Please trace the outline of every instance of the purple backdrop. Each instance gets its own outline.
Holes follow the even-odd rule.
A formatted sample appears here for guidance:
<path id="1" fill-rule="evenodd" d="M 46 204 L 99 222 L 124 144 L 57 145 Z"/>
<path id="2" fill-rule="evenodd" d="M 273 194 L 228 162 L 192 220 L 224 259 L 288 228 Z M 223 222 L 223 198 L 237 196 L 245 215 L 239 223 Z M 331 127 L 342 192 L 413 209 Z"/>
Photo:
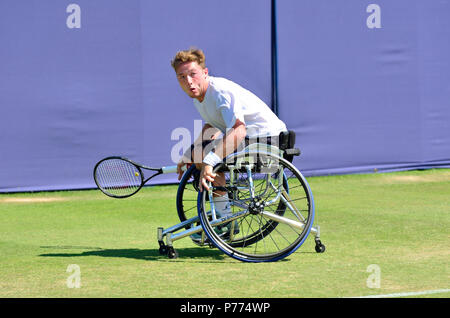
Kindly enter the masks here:
<path id="1" fill-rule="evenodd" d="M 207 55 L 207 62 L 212 75 L 231 77 L 257 94 L 269 103 L 271 94 L 270 65 L 270 1 L 253 0 L 244 2 L 237 0 L 224 2 L 204 0 L 196 1 L 196 6 L 187 6 L 185 1 L 162 1 L 80 0 L 16 1 L 0 1 L 0 37 L 2 44 L 0 51 L 0 106 L 0 156 L 3 164 L 0 170 L 0 192 L 90 188 L 95 187 L 92 176 L 92 169 L 97 161 L 108 155 L 123 155 L 144 164 L 156 166 L 172 165 L 171 149 L 180 141 L 171 132 L 182 127 L 194 135 L 194 120 L 200 119 L 191 101 L 180 89 L 169 62 L 177 51 L 194 45 L 203 49 Z M 167 175 L 154 179 L 155 183 L 176 182 L 176 175 Z M 70 7 L 75 2 L 79 9 Z"/>
<path id="2" fill-rule="evenodd" d="M 123 1 L 77 1 L 81 9 L 81 28 L 68 29 L 66 21 L 71 14 L 66 12 L 69 1 L 11 1 L 0 1 L 0 36 L 2 44 L 0 50 L 1 75 L 0 80 L 0 142 L 1 146 L 0 191 L 17 191 L 83 188 L 93 185 L 91 168 L 99 156 L 115 152 L 138 153 L 136 119 L 140 117 L 142 107 L 141 86 L 141 60 L 140 41 L 139 2 L 128 1 L 126 7 Z"/>
<path id="3" fill-rule="evenodd" d="M 419 168 L 450 165 L 450 41 L 450 24 L 446 16 L 450 11 L 450 1 L 430 2 L 402 0 L 392 1 L 384 0 L 376 1 L 377 7 L 371 6 L 372 1 L 337 1 L 290 0 L 277 2 L 279 104 L 280 116 L 297 134 L 297 142 L 304 153 L 294 163 L 307 175 L 315 175 Z"/>
<path id="4" fill-rule="evenodd" d="M 93 188 L 92 170 L 97 160 L 109 155 L 124 155 L 144 164 L 157 166 L 173 164 L 170 151 L 179 141 L 174 129 L 186 129 L 194 139 L 194 120 L 201 120 L 190 100 L 180 89 L 169 63 L 176 51 L 194 45 L 205 50 L 210 74 L 228 77 L 253 91 L 270 105 L 271 97 L 271 0 L 196 1 L 190 8 L 185 1 L 57 0 L 5 0 L 0 2 L 0 157 L 0 192 Z M 345 1 L 277 0 L 277 31 L 279 116 L 297 133 L 297 144 L 304 152 L 294 163 L 307 175 L 450 166 L 450 41 L 449 1 L 376 0 L 377 7 L 368 6 L 374 2 L 354 0 Z M 154 178 L 154 183 L 176 182 L 175 174 Z"/>
<path id="5" fill-rule="evenodd" d="M 249 88 L 269 104 L 271 95 L 270 36 L 270 1 L 250 0 L 217 1 L 204 0 L 195 2 L 195 7 L 180 5 L 184 1 L 141 1 L 141 36 L 143 63 L 142 67 L 143 73 L 143 146 L 141 154 L 136 157 L 137 161 L 157 165 L 177 164 L 172 162 L 171 149 L 184 140 L 175 133 L 183 129 L 188 130 L 191 137 L 189 145 L 193 142 L 198 130 L 194 132 L 194 120 L 202 120 L 191 100 L 180 88 L 170 62 L 177 51 L 192 46 L 202 48 L 206 55 L 206 63 L 211 75 L 228 77 Z M 164 175 L 151 180 L 155 183 L 177 181 L 176 175 Z"/>

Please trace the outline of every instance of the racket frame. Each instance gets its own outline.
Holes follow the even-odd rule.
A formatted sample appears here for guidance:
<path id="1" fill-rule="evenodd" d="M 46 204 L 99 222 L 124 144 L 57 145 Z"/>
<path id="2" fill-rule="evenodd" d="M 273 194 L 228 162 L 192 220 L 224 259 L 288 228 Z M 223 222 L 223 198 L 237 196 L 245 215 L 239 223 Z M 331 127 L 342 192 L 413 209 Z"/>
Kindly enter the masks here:
<path id="1" fill-rule="evenodd" d="M 165 173 L 166 167 L 158 168 L 150 167 L 143 165 L 137 163 L 125 157 L 119 156 L 110 156 L 100 160 L 95 166 L 93 172 L 94 180 L 98 188 L 106 195 L 110 197 L 117 198 L 127 198 L 139 192 L 142 187 L 151 179 L 161 174 Z M 141 179 L 141 183 L 139 187 L 133 192 L 129 194 L 123 195 L 115 195 L 106 191 L 103 187 L 100 186 L 97 177 L 96 173 L 98 166 L 102 163 L 108 160 L 122 160 L 127 162 L 131 164 L 136 167 L 139 172 Z M 144 174 L 142 169 L 156 172 L 148 178 L 144 178 Z"/>

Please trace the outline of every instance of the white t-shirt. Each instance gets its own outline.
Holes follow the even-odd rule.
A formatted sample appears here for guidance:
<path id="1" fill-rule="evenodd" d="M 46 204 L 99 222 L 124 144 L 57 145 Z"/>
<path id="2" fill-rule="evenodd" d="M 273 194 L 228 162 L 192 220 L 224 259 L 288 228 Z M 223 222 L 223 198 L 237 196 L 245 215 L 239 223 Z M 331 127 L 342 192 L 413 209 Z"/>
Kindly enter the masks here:
<path id="1" fill-rule="evenodd" d="M 236 119 L 238 119 L 245 124 L 248 137 L 263 136 L 278 136 L 280 132 L 287 131 L 286 125 L 280 120 L 264 102 L 251 92 L 231 81 L 223 78 L 209 76 L 209 85 L 204 100 L 201 102 L 194 98 L 194 104 L 196 108 L 205 122 L 218 129 L 225 134 L 228 129 L 234 126 Z"/>

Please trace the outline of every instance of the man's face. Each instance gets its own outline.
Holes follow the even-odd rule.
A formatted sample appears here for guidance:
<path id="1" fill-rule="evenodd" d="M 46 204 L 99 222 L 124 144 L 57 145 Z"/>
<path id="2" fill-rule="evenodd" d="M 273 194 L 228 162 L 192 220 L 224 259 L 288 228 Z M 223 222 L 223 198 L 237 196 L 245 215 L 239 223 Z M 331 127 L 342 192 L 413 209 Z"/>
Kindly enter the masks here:
<path id="1" fill-rule="evenodd" d="M 203 69 L 197 62 L 186 62 L 179 65 L 176 70 L 177 79 L 181 87 L 186 94 L 192 98 L 195 98 L 202 102 L 206 93 L 208 86 L 208 69 L 206 68 Z"/>

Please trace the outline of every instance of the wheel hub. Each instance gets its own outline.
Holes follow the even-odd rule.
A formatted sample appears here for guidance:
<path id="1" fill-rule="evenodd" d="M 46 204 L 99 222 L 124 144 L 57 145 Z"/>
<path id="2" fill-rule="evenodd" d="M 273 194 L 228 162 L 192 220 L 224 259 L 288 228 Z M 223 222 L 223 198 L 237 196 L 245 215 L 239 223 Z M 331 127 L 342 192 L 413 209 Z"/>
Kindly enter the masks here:
<path id="1" fill-rule="evenodd" d="M 258 201 L 254 199 L 253 199 L 249 205 L 249 212 L 254 215 L 260 214 L 264 209 L 264 205 L 263 202 Z"/>

